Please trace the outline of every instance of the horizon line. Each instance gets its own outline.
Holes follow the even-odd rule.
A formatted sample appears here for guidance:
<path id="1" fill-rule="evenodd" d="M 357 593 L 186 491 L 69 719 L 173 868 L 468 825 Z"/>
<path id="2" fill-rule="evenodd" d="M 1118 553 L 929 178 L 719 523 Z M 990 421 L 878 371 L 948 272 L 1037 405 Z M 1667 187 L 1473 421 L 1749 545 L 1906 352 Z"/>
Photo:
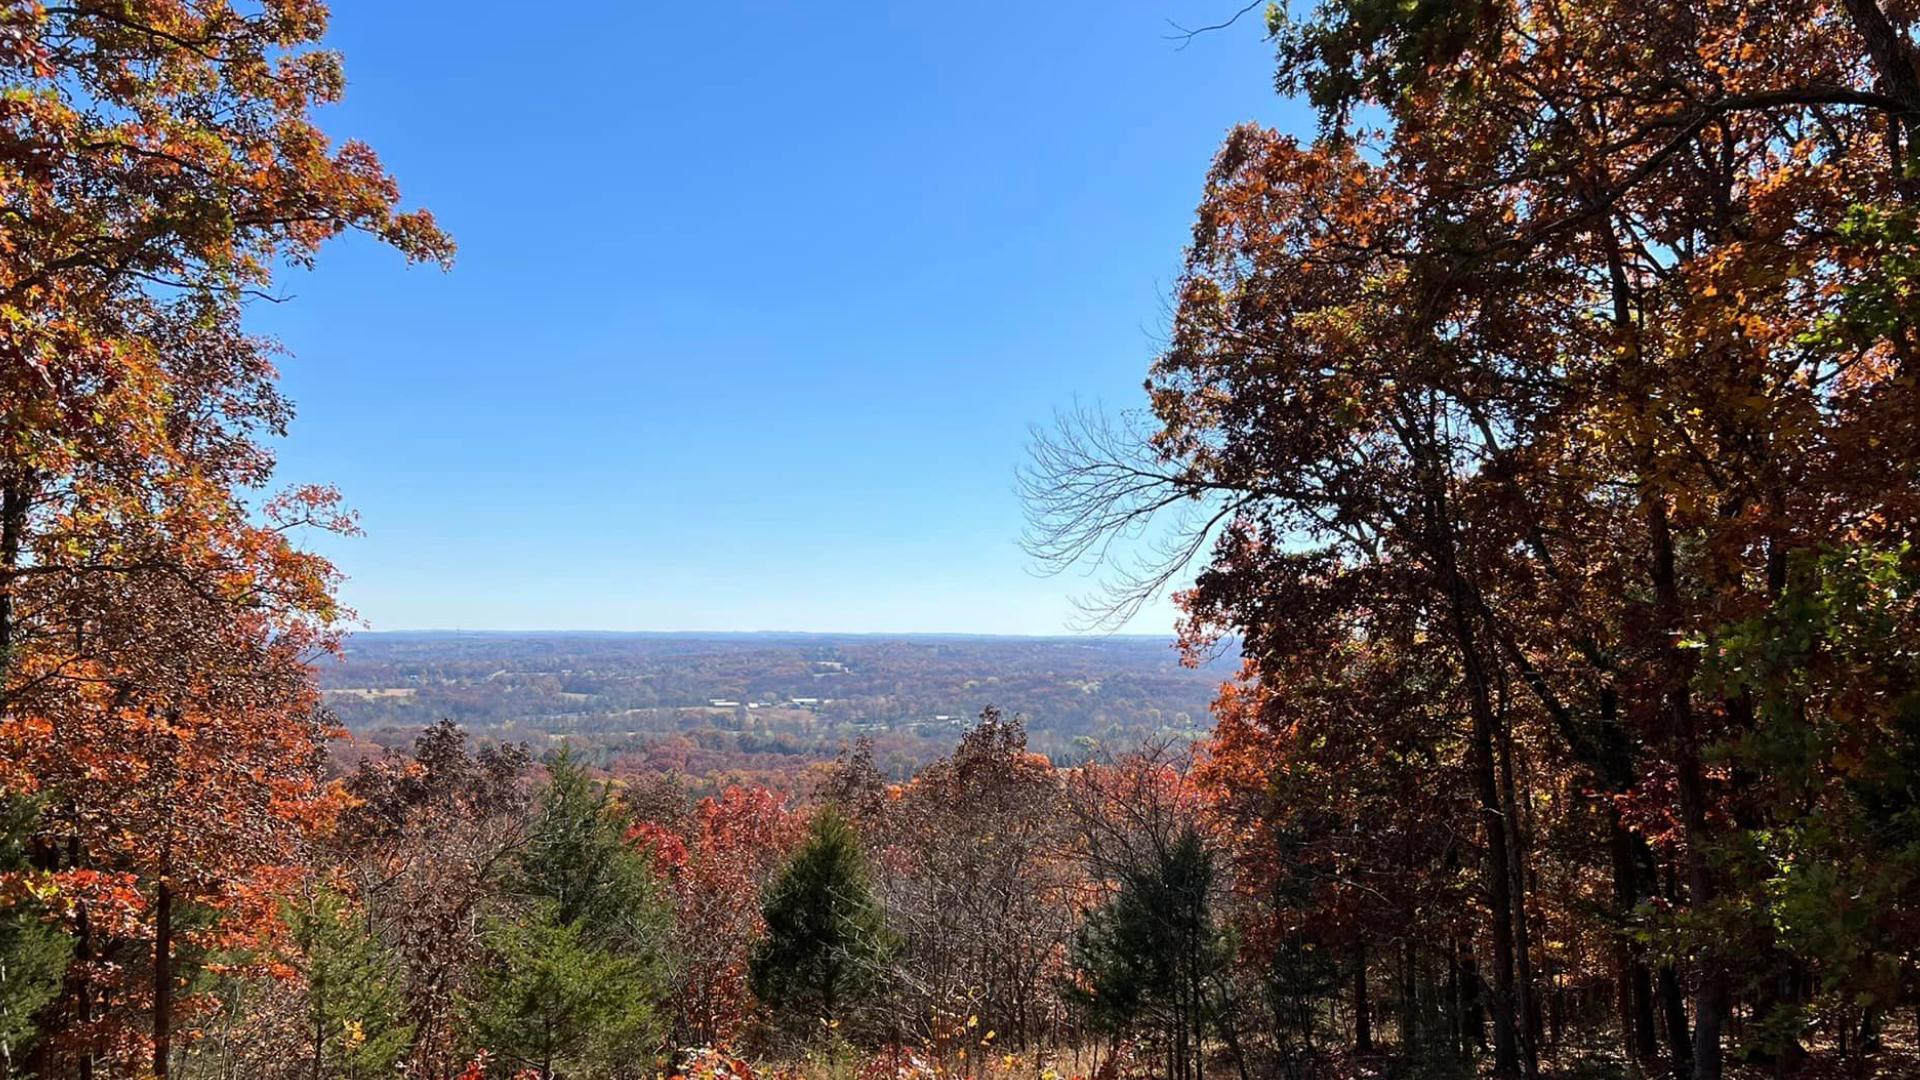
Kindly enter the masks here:
<path id="1" fill-rule="evenodd" d="M 792 636 L 893 638 L 930 637 L 997 638 L 1003 639 L 1091 641 L 1129 639 L 1177 641 L 1177 635 L 1131 632 L 1089 633 L 1033 633 L 955 630 L 869 631 L 762 629 L 742 630 L 692 629 L 627 629 L 559 628 L 513 629 L 443 627 L 412 627 L 408 628 L 363 628 L 348 631 L 348 635 L 421 635 L 532 636 L 551 635 L 574 636 L 671 636 L 688 637 L 711 636 Z"/>

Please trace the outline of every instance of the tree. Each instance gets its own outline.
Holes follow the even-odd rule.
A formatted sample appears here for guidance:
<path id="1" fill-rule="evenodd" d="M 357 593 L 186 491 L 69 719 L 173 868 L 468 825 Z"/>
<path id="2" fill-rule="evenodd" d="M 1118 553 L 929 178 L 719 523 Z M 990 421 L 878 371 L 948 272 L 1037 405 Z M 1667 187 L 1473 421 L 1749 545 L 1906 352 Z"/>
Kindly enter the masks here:
<path id="1" fill-rule="evenodd" d="M 661 885 L 647 853 L 630 842 L 631 816 L 624 806 L 614 801 L 609 787 L 592 779 L 566 749 L 547 766 L 547 784 L 542 788 L 524 846 L 515 857 L 505 888 L 510 895 L 537 903 L 551 902 L 555 919 L 562 924 L 580 924 L 592 943 L 635 958 L 658 958 L 667 937 L 668 918 Z"/>
<path id="2" fill-rule="evenodd" d="M 676 1046 L 735 1046 L 745 1034 L 756 1009 L 747 978 L 753 949 L 764 932 L 759 896 L 805 833 L 805 818 L 788 808 L 781 796 L 764 788 L 728 787 L 721 794 L 700 800 L 694 810 L 690 836 L 684 837 L 657 822 L 640 822 L 633 839 L 644 846 L 668 880 L 674 912 L 672 1005 Z"/>
<path id="3" fill-rule="evenodd" d="M 525 842 L 504 880 L 499 912 L 491 918 L 486 936 L 488 957 L 468 1007 L 476 1047 L 537 1070 L 542 1078 L 634 1075 L 663 1032 L 658 1010 L 666 983 L 664 956 L 671 916 L 648 855 L 628 841 L 631 823 L 625 810 L 564 751 L 550 765 Z"/>
<path id="4" fill-rule="evenodd" d="M 75 940 L 75 976 L 46 1020 L 60 1038 L 42 1041 L 35 1071 L 88 1071 L 98 1057 L 146 1056 L 156 1073 L 163 1055 L 173 1064 L 172 1030 L 181 1020 L 213 1007 L 210 997 L 180 991 L 194 982 L 197 966 L 208 954 L 266 945 L 279 921 L 278 897 L 297 880 L 308 843 L 327 827 L 338 802 L 322 771 L 327 728 L 299 650 L 298 628 L 281 638 L 266 638 L 263 620 L 213 609 L 188 590 L 155 586 L 118 601 L 120 610 L 139 612 L 138 623 L 113 629 L 113 673 L 71 711 L 31 713 L 56 733 L 14 758 L 46 792 L 35 849 L 66 901 L 63 911 Z"/>
<path id="5" fill-rule="evenodd" d="M 1121 878 L 1111 899 L 1088 915 L 1072 945 L 1076 984 L 1068 992 L 1086 1012 L 1097 1029 L 1119 1037 L 1145 1027 L 1161 1034 L 1169 1080 L 1203 1077 L 1207 1036 L 1215 1029 L 1220 1009 L 1219 986 L 1230 961 L 1230 951 L 1213 918 L 1213 900 L 1217 887 L 1213 858 L 1194 827 L 1181 829 L 1149 865 Z"/>
<path id="6" fill-rule="evenodd" d="M 1712 634 L 1698 680 L 1713 693 L 1744 695 L 1754 703 L 1754 726 L 1726 748 L 1732 763 L 1764 790 L 1754 799 L 1756 817 L 1742 845 L 1726 849 L 1739 862 L 1730 878 L 1737 912 L 1764 925 L 1792 971 L 1818 974 L 1795 993 L 1767 995 L 1756 1044 L 1778 1060 L 1791 1057 L 1817 1018 L 1873 1042 L 1885 1011 L 1902 996 L 1905 966 L 1899 955 L 1912 943 L 1910 896 L 1920 884 L 1920 808 L 1913 796 L 1920 783 L 1920 657 L 1920 564 L 1909 547 L 1886 552 L 1851 545 L 1797 555 L 1786 586 L 1768 611 Z M 1765 968 L 1746 972 L 1746 991 L 1759 996 L 1758 980 L 1776 976 Z"/>
<path id="7" fill-rule="evenodd" d="M 897 945 L 870 890 L 868 873 L 858 834 L 834 809 L 822 808 L 814 817 L 809 835 L 768 889 L 762 912 L 767 935 L 753 953 L 749 979 L 755 994 L 787 1029 L 809 1039 L 821 1024 L 833 1029 L 853 1017 L 882 984 L 885 964 Z"/>
<path id="8" fill-rule="evenodd" d="M 320 888 L 288 917 L 292 940 L 298 951 L 293 963 L 304 980 L 310 1069 L 306 1074 L 316 1080 L 368 1080 L 391 1075 L 411 1044 L 412 1026 L 406 1022 L 399 965 L 360 912 L 344 896 L 330 889 Z"/>
<path id="9" fill-rule="evenodd" d="M 989 706 L 948 757 L 921 768 L 869 830 L 877 851 L 876 887 L 902 945 L 894 961 L 906 976 L 893 1004 L 902 1029 L 936 1045 L 972 1015 L 1005 1046 L 1025 1048 L 1059 1019 L 1051 991 L 1073 923 L 1071 903 L 1074 879 L 1061 778 L 1047 759 L 1028 750 L 1024 723 Z"/>
<path id="10" fill-rule="evenodd" d="M 508 864 L 526 840 L 530 802 L 530 761 L 524 747 L 511 745 L 469 750 L 466 734 L 449 721 L 424 730 L 409 753 L 390 752 L 363 762 L 344 782 L 355 803 L 344 812 L 326 853 L 349 878 L 373 928 L 397 960 L 406 1022 L 413 1032 L 407 1067 L 424 1076 L 451 1076 L 469 1061 L 458 1001 L 470 994 L 485 954 L 484 923 Z"/>
<path id="11" fill-rule="evenodd" d="M 495 920 L 486 935 L 494 959 L 484 970 L 468 1011 L 474 1042 L 508 1067 L 532 1069 L 543 1080 L 643 1075 L 660 1028 L 652 1003 L 658 996 L 658 980 L 644 961 L 592 944 L 585 920 L 563 921 L 556 900 L 541 900 L 511 921 Z"/>
<path id="12" fill-rule="evenodd" d="M 1219 1037 L 1243 1080 L 1251 1069 L 1242 1035 L 1240 989 L 1231 978 L 1231 943 L 1217 930 L 1216 916 L 1233 886 L 1218 871 L 1216 856 L 1221 838 L 1211 833 L 1208 792 L 1194 780 L 1192 751 L 1151 743 L 1110 763 L 1084 766 L 1069 778 L 1066 804 L 1086 885 L 1078 905 L 1087 913 L 1073 941 L 1073 980 L 1065 991 L 1096 1029 L 1116 1039 L 1133 1032 L 1156 1036 L 1170 1080 L 1189 1080 L 1203 1072 L 1211 1037 Z"/>
<path id="13" fill-rule="evenodd" d="M 0 160 L 7 242 L 0 246 L 0 684 L 0 789 L 46 796 L 41 842 L 71 918 L 76 972 L 55 1012 L 62 1039 L 41 1042 L 35 1068 L 90 1075 L 101 1056 L 166 1077 L 175 1060 L 174 1027 L 199 1005 L 174 999 L 186 959 L 217 933 L 262 933 L 276 906 L 249 898 L 273 888 L 306 828 L 328 814 L 316 747 L 325 731 L 304 659 L 331 645 L 339 617 L 331 566 L 293 544 L 299 527 L 349 528 L 330 491 L 304 488 L 261 504 L 252 498 L 273 471 L 264 439 L 284 432 L 289 409 L 275 388 L 270 346 L 241 330 L 242 301 L 271 287 L 274 263 L 308 263 L 326 240 L 348 230 L 372 234 L 414 259 L 445 261 L 453 248 L 425 214 L 399 212 L 396 187 L 364 144 L 331 145 L 310 116 L 343 89 L 338 56 L 317 47 L 327 16 L 317 0 L 267 3 L 83 2 L 9 5 L 1 16 L 0 75 L 7 89 Z"/>
<path id="14" fill-rule="evenodd" d="M 1749 848 L 1767 838 L 1769 786 L 1722 764 L 1763 725 L 1750 690 L 1700 678 L 1700 640 L 1770 608 L 1800 553 L 1864 541 L 1892 551 L 1913 533 L 1916 448 L 1913 309 L 1910 300 L 1913 118 L 1919 100 L 1911 10 L 1873 2 L 1729 6 L 1683 13 L 1631 0 L 1454 5 L 1335 0 L 1273 22 L 1282 90 L 1303 93 L 1321 109 L 1321 132 L 1309 142 L 1247 127 L 1228 137 L 1209 176 L 1166 349 L 1151 374 L 1152 420 L 1139 429 L 1080 423 L 1042 445 L 1031 485 L 1038 554 L 1060 567 L 1167 511 L 1192 511 L 1168 537 L 1168 556 L 1123 577 L 1122 610 L 1205 556 L 1189 605 L 1195 642 L 1236 634 L 1258 666 L 1304 627 L 1296 612 L 1367 614 L 1385 604 L 1415 602 L 1421 636 L 1453 654 L 1481 834 L 1498 1072 L 1531 1071 L 1540 1041 L 1536 872 L 1525 828 L 1530 767 L 1548 763 L 1579 778 L 1563 790 L 1586 804 L 1560 821 L 1604 828 L 1623 1048 L 1642 1060 L 1654 1051 L 1648 965 L 1657 962 L 1674 1073 L 1716 1080 L 1737 994 L 1765 1016 L 1798 992 L 1788 944 L 1754 906 Z M 1752 1049 L 1790 1066 L 1799 1049 L 1763 1032 Z"/>
<path id="15" fill-rule="evenodd" d="M 14 1075 L 25 1050 L 36 1037 L 35 1015 L 58 995 L 73 943 L 54 922 L 46 900 L 53 899 L 43 881 L 32 874 L 26 847 L 39 810 L 37 806 L 25 800 L 0 796 L 0 872 L 18 891 L 0 898 L 0 1076 Z"/>
<path id="16" fill-rule="evenodd" d="M 1475 920 L 1463 917 L 1473 898 L 1458 878 L 1475 812 L 1460 776 L 1468 767 L 1454 734 L 1461 708 L 1443 651 L 1385 634 L 1395 616 L 1379 610 L 1371 639 L 1358 625 L 1333 620 L 1296 639 L 1298 651 L 1270 654 L 1223 689 L 1208 755 L 1196 772 L 1223 833 L 1230 835 L 1234 874 L 1232 919 L 1250 970 L 1263 973 L 1272 1007 L 1271 1044 L 1289 1058 L 1314 1047 L 1321 1002 L 1338 997 L 1340 968 L 1346 966 L 1356 1050 L 1372 1050 L 1372 968 L 1398 959 L 1399 1050 L 1441 1050 L 1455 1039 L 1478 1046 L 1480 1021 L 1452 999 L 1437 1011 L 1406 1001 L 1407 967 L 1441 960 L 1457 965 L 1457 943 L 1472 939 Z"/>

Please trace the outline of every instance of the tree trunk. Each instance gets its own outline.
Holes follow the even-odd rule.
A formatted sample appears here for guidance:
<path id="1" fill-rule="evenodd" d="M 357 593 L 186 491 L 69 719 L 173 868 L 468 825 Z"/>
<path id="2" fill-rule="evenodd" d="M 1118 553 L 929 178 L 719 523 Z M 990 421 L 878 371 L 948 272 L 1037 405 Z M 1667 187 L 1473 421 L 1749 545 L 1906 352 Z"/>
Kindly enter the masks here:
<path id="1" fill-rule="evenodd" d="M 1522 1068 L 1529 1080 L 1538 1074 L 1539 1011 L 1531 963 L 1529 922 L 1525 901 L 1525 839 L 1518 807 L 1512 755 L 1511 725 L 1503 718 L 1498 747 L 1503 806 L 1510 849 L 1509 871 L 1513 885 L 1513 912 L 1516 960 L 1516 1010 L 1518 1014 Z"/>
<path id="2" fill-rule="evenodd" d="M 77 1055 L 79 1080 L 94 1080 L 94 1034 L 91 1030 L 93 1018 L 92 974 L 90 970 L 94 955 L 89 908 L 84 902 L 77 905 L 75 924 L 76 928 L 75 961 L 83 970 L 77 996 L 76 1008 L 77 1020 L 87 1035 Z M 76 834 L 68 840 L 69 864 L 76 869 L 82 866 L 82 850 L 79 838 Z"/>
<path id="3" fill-rule="evenodd" d="M 1373 1049 L 1368 991 L 1366 947 L 1363 943 L 1355 947 L 1353 986 L 1353 1006 L 1355 1014 L 1355 1048 L 1357 1053 L 1371 1053 Z"/>
<path id="4" fill-rule="evenodd" d="M 1655 491 L 1645 497 L 1652 578 L 1659 624 L 1669 639 L 1664 658 L 1665 696 L 1675 750 L 1681 823 L 1685 838 L 1690 910 L 1703 913 L 1717 893 L 1707 854 L 1707 797 L 1697 721 L 1692 705 L 1689 664 L 1677 640 L 1683 631 L 1673 544 L 1665 497 Z M 1693 1080 L 1720 1080 L 1723 1070 L 1721 1039 L 1727 1008 L 1727 983 L 1723 959 L 1708 948 L 1699 957 L 1700 972 L 1694 1011 Z"/>
<path id="5" fill-rule="evenodd" d="M 1513 874 L 1509 831 L 1497 772 L 1495 744 L 1499 725 L 1492 702 L 1490 674 L 1480 647 L 1471 588 L 1460 570 L 1444 478 L 1437 465 L 1428 460 L 1422 468 L 1427 487 L 1427 524 L 1433 557 L 1447 590 L 1448 617 L 1465 678 L 1471 723 L 1470 742 L 1473 779 L 1481 811 L 1488 862 L 1486 875 L 1494 966 L 1495 1075 L 1512 1077 L 1520 1073 L 1518 1029 L 1522 1018 L 1516 1013 Z"/>
<path id="6" fill-rule="evenodd" d="M 1479 799 L 1489 865 L 1486 873 L 1494 964 L 1493 996 L 1495 1075 L 1511 1077 L 1520 1073 L 1514 966 L 1512 870 L 1506 820 L 1502 808 L 1494 761 L 1494 721 L 1476 651 L 1469 643 L 1462 651 L 1466 654 L 1472 713 L 1472 766 Z"/>
<path id="7" fill-rule="evenodd" d="M 166 1080 L 169 1074 L 171 1044 L 170 1040 L 172 1005 L 172 918 L 173 898 L 168 876 L 170 868 L 164 859 L 156 893 L 153 986 L 153 1073 L 157 1080 Z"/>
<path id="8" fill-rule="evenodd" d="M 1413 944 L 1409 939 L 1402 942 L 1400 973 L 1399 1002 L 1400 1050 L 1403 1055 L 1411 1054 L 1418 1040 L 1418 1011 L 1417 1007 Z"/>
<path id="9" fill-rule="evenodd" d="M 1444 993 L 1444 1002 L 1446 1026 L 1444 1030 L 1452 1047 L 1457 1055 L 1464 1053 L 1464 1037 L 1461 1016 L 1461 987 L 1458 942 L 1449 941 L 1447 959 L 1447 981 Z"/>
<path id="10" fill-rule="evenodd" d="M 1251 1080 L 1251 1074 L 1229 998 L 1229 989 L 1223 976 L 1217 970 L 1212 976 L 1212 980 L 1218 989 L 1221 1001 L 1225 1003 L 1218 1021 L 1223 1039 L 1234 1064 L 1239 1080 Z"/>
<path id="11" fill-rule="evenodd" d="M 0 707 L 4 707 L 9 673 L 12 665 L 16 634 L 13 591 L 14 575 L 18 565 L 25 537 L 27 510 L 31 500 L 30 487 L 25 479 L 11 476 L 0 489 Z"/>
<path id="12" fill-rule="evenodd" d="M 1462 1009 L 1461 1016 L 1464 1046 L 1468 1054 L 1484 1048 L 1485 1042 L 1484 1020 L 1480 999 L 1481 979 L 1476 958 L 1468 954 L 1461 962 Z"/>
<path id="13" fill-rule="evenodd" d="M 1692 1048 L 1688 1016 L 1678 971 L 1672 962 L 1661 964 L 1658 973 L 1658 983 L 1673 1072 L 1677 1080 L 1690 1080 L 1692 1073 Z M 1666 865 L 1665 897 L 1670 904 L 1677 907 L 1681 900 L 1677 872 L 1670 859 Z"/>
<path id="14" fill-rule="evenodd" d="M 1864 40 L 1878 76 L 1877 82 L 1882 91 L 1897 99 L 1910 110 L 1920 110 L 1920 73 L 1915 70 L 1915 58 L 1900 31 L 1896 29 L 1875 0 L 1846 0 L 1845 5 L 1857 31 Z"/>
<path id="15" fill-rule="evenodd" d="M 1668 1040 L 1672 1071 L 1677 1080 L 1692 1080 L 1692 1052 L 1685 998 L 1675 966 L 1669 963 L 1659 966 L 1658 983 Z"/>
<path id="16" fill-rule="evenodd" d="M 1616 906 L 1622 920 L 1615 939 L 1615 958 L 1619 979 L 1621 1024 L 1629 1059 L 1644 1065 L 1652 1064 L 1658 1054 L 1649 970 L 1626 939 L 1626 923 L 1638 903 L 1641 893 L 1638 871 L 1639 854 L 1635 849 L 1634 837 L 1621 819 L 1617 808 L 1608 805 L 1609 846 Z"/>

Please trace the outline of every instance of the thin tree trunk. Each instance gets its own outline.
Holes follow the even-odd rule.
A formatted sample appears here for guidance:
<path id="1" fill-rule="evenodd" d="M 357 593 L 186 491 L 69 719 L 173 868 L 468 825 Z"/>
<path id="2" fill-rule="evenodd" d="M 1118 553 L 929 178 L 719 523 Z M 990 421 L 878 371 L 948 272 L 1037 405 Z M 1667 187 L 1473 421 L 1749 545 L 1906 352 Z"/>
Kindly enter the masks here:
<path id="1" fill-rule="evenodd" d="M 1509 871 L 1512 883 L 1516 970 L 1516 1004 L 1522 1069 L 1529 1080 L 1538 1074 L 1539 1012 L 1531 963 L 1529 923 L 1526 907 L 1525 838 L 1518 807 L 1512 755 L 1511 725 L 1503 715 L 1498 747 L 1502 800 L 1510 849 Z"/>
<path id="2" fill-rule="evenodd" d="M 16 628 L 13 586 L 25 538 L 27 511 L 31 498 L 28 480 L 11 476 L 0 489 L 0 706 L 4 706 L 9 673 L 11 669 L 16 641 Z"/>
<path id="3" fill-rule="evenodd" d="M 1229 1000 L 1228 988 L 1223 975 L 1216 971 L 1211 977 L 1219 991 L 1224 1006 L 1218 1021 L 1223 1038 L 1234 1063 L 1239 1080 L 1251 1080 L 1251 1075 L 1231 1006 L 1226 1004 Z"/>
<path id="4" fill-rule="evenodd" d="M 1446 1004 L 1448 1008 L 1448 1036 L 1452 1036 L 1453 1052 L 1460 1057 L 1467 1055 L 1467 1021 L 1465 1017 L 1465 1002 L 1459 989 L 1459 942 L 1447 942 L 1446 947 Z"/>
<path id="5" fill-rule="evenodd" d="M 1447 496 L 1436 468 L 1431 463 L 1423 468 L 1429 485 L 1427 514 L 1433 554 L 1447 589 L 1448 615 L 1465 677 L 1471 724 L 1471 766 L 1482 819 L 1489 864 L 1486 875 L 1494 966 L 1495 1075 L 1514 1076 L 1520 1073 L 1518 1030 L 1521 1018 L 1516 1014 L 1513 876 L 1509 835 L 1496 767 L 1497 718 L 1492 703 L 1490 675 L 1481 652 L 1469 587 L 1458 565 Z"/>
<path id="6" fill-rule="evenodd" d="M 1633 834 L 1627 829 L 1616 807 L 1609 805 L 1607 811 L 1610 853 L 1616 906 L 1623 922 L 1616 932 L 1614 953 L 1619 979 L 1620 996 L 1619 1007 L 1623 1035 L 1629 1059 L 1644 1065 L 1654 1062 L 1658 1052 L 1649 972 L 1645 963 L 1635 952 L 1626 937 L 1626 922 L 1637 905 L 1641 894 L 1638 871 L 1639 854 L 1635 849 Z"/>
<path id="7" fill-rule="evenodd" d="M 1645 497 L 1652 577 L 1659 623 L 1669 638 L 1664 661 L 1665 696 L 1676 754 L 1678 792 L 1686 851 L 1690 910 L 1704 912 L 1717 894 L 1708 859 L 1707 799 L 1697 720 L 1692 704 L 1688 664 L 1678 641 L 1682 628 L 1674 549 L 1665 497 L 1655 491 Z M 1720 1080 L 1723 1070 L 1721 1039 L 1727 1011 L 1727 983 L 1723 959 L 1712 949 L 1701 950 L 1699 984 L 1695 994 L 1692 1080 Z"/>
<path id="8" fill-rule="evenodd" d="M 1411 1053 L 1418 1040 L 1418 1027 L 1417 1004 L 1415 997 L 1415 983 L 1413 943 L 1405 939 L 1402 943 L 1400 971 L 1400 1035 L 1401 1051 L 1403 1055 Z"/>
<path id="9" fill-rule="evenodd" d="M 1692 1073 L 1692 1045 L 1688 1016 L 1678 970 L 1671 961 L 1661 965 L 1658 974 L 1659 988 L 1674 1074 L 1677 1080 L 1690 1080 Z M 1681 901 L 1678 873 L 1670 859 L 1666 864 L 1665 896 L 1670 905 L 1678 907 Z"/>
<path id="10" fill-rule="evenodd" d="M 1490 911 L 1494 969 L 1493 992 L 1495 1075 L 1505 1076 L 1520 1074 L 1514 969 L 1513 904 L 1509 840 L 1495 771 L 1494 722 L 1477 651 L 1469 642 L 1462 647 L 1468 674 L 1472 720 L 1472 767 L 1480 804 L 1489 864 L 1486 876 Z M 1458 625 L 1464 633 L 1470 628 Z"/>
<path id="11" fill-rule="evenodd" d="M 1481 980 L 1477 958 L 1469 954 L 1461 960 L 1461 983 L 1463 994 L 1462 1013 L 1463 1037 L 1468 1055 L 1485 1047 L 1484 1017 L 1481 1002 Z"/>
<path id="12" fill-rule="evenodd" d="M 1355 1048 L 1357 1053 L 1371 1053 L 1373 1049 L 1367 979 L 1367 960 L 1365 944 L 1361 943 L 1355 947 L 1353 986 L 1353 1006 L 1355 1014 Z"/>
<path id="13" fill-rule="evenodd" d="M 1685 998 L 1676 969 L 1671 963 L 1661 964 L 1658 973 L 1658 982 L 1669 1046 L 1669 1051 L 1673 1073 L 1678 1080 L 1690 1080 L 1692 1073 L 1692 1052 Z"/>
<path id="14" fill-rule="evenodd" d="M 89 910 L 85 902 L 77 904 L 75 962 L 82 970 L 76 1004 L 76 1013 L 79 1024 L 86 1034 L 78 1055 L 78 1080 L 94 1080 L 94 1065 L 93 1000 L 90 979 L 94 953 Z M 68 849 L 69 865 L 77 869 L 81 867 L 83 854 L 78 834 L 69 838 Z"/>
<path id="15" fill-rule="evenodd" d="M 171 1045 L 172 983 L 172 931 L 173 897 L 169 879 L 171 861 L 163 857 L 155 905 L 156 932 L 153 965 L 153 1073 L 157 1080 L 166 1080 L 169 1074 Z"/>

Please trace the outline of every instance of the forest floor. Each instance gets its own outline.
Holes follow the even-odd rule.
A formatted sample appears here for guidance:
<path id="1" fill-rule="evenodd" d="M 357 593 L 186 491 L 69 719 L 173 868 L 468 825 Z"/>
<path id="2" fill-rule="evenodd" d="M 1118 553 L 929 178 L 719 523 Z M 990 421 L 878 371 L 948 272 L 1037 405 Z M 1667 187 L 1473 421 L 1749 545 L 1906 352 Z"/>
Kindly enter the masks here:
<path id="1" fill-rule="evenodd" d="M 1920 1035 L 1911 1019 L 1886 1024 L 1879 1047 L 1870 1053 L 1843 1054 L 1839 1045 L 1809 1039 L 1806 1059 L 1797 1069 L 1785 1071 L 1770 1063 L 1728 1061 L 1725 1080 L 1920 1080 Z M 1404 1056 L 1388 1045 L 1376 1053 L 1360 1055 L 1347 1050 L 1322 1050 L 1309 1062 L 1256 1071 L 1287 1080 L 1489 1080 L 1494 1075 L 1489 1058 L 1483 1056 L 1477 1068 L 1467 1066 L 1454 1057 Z M 1586 1043 L 1564 1043 L 1540 1062 L 1542 1080 L 1673 1080 L 1671 1071 L 1650 1072 L 1631 1068 L 1609 1040 Z M 1207 1075 L 1225 1080 L 1238 1075 L 1230 1062 L 1223 1060 L 1209 1064 Z"/>

